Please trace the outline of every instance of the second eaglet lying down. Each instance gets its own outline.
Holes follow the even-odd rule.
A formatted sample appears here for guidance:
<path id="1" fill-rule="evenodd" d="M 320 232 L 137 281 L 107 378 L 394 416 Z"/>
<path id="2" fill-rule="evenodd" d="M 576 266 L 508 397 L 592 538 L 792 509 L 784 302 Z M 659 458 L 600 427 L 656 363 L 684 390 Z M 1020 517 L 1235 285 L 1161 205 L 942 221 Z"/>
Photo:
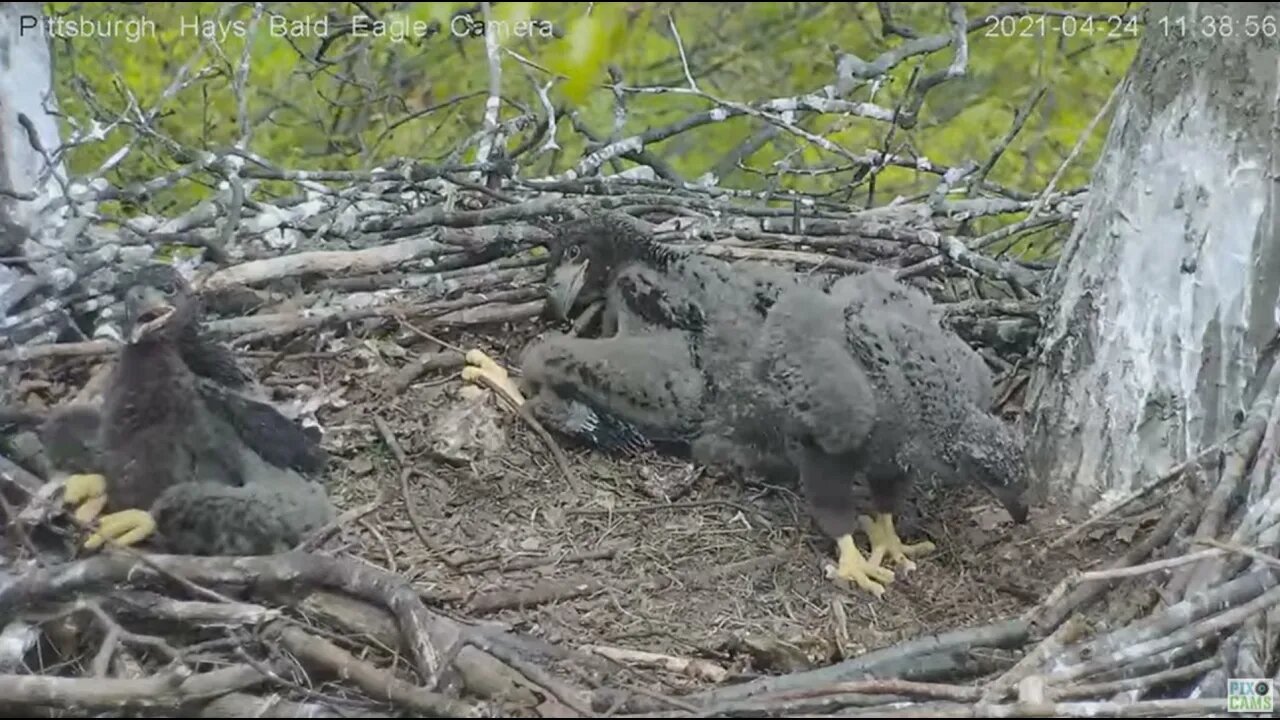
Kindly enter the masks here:
<path id="1" fill-rule="evenodd" d="M 525 386 L 530 393 L 529 410 L 546 426 L 598 449 L 642 450 L 653 448 L 682 454 L 700 425 L 704 392 L 702 375 L 696 370 L 694 358 L 685 333 L 656 331 L 647 335 L 593 339 L 553 336 L 531 345 L 523 354 L 521 364 Z"/>
<path id="2" fill-rule="evenodd" d="M 698 425 L 704 402 L 709 402 L 715 390 L 705 386 L 716 380 L 703 372 L 702 363 L 712 356 L 733 351 L 733 341 L 744 346 L 780 288 L 795 283 L 795 275 L 756 263 L 737 264 L 667 248 L 653 241 L 634 218 L 618 212 L 599 212 L 561 225 L 552 241 L 546 281 L 548 309 L 565 321 L 573 310 L 602 299 L 605 306 L 602 338 L 549 337 L 528 347 L 520 364 L 531 396 L 528 409 L 547 426 L 598 449 L 658 449 L 684 455 Z M 469 381 L 485 380 L 519 403 L 524 400 L 499 366 L 481 353 L 472 350 L 462 376 Z M 733 332 L 713 333 L 709 327 L 730 328 Z"/>
<path id="3" fill-rule="evenodd" d="M 479 383 L 483 378 L 514 403 L 520 405 L 547 428 L 597 450 L 635 452 L 653 448 L 678 453 L 687 452 L 688 443 L 700 424 L 703 394 L 702 377 L 696 369 L 686 335 L 673 331 L 656 331 L 648 335 L 590 339 L 555 334 L 528 346 L 521 356 L 522 383 L 512 382 L 503 368 L 479 351 L 469 352 L 462 379 Z"/>
<path id="4" fill-rule="evenodd" d="M 336 515 L 320 482 L 308 476 L 322 471 L 326 456 L 302 429 L 270 406 L 196 374 L 183 356 L 180 341 L 198 320 L 198 304 L 177 272 L 143 272 L 126 294 L 125 345 L 121 350 L 95 423 L 92 411 L 77 407 L 51 418 L 43 434 L 52 438 L 93 429 L 92 456 L 86 459 L 82 447 L 64 441 L 51 446 L 52 461 L 74 472 L 66 481 L 65 500 L 78 507 L 77 518 L 89 523 L 105 508 L 112 511 L 99 518 L 99 529 L 85 545 L 95 549 L 108 539 L 129 546 L 150 538 L 165 551 L 198 555 L 259 555 L 287 551 Z"/>
<path id="5" fill-rule="evenodd" d="M 932 543 L 903 544 L 893 525 L 914 483 L 929 479 L 975 481 L 990 489 L 1018 523 L 1025 521 L 1027 512 L 1022 496 L 1027 474 L 1018 443 L 1009 429 L 988 412 L 991 378 L 980 358 L 958 338 L 944 331 L 928 313 L 928 297 L 877 272 L 841 279 L 828 295 L 813 289 L 787 290 L 774 306 L 751 356 L 744 361 L 745 392 L 709 427 L 730 441 L 705 444 L 722 452 L 736 440 L 767 458 L 772 450 L 798 477 L 820 529 L 837 541 L 839 561 L 835 574 L 878 596 L 896 575 L 881 563 L 887 560 L 913 569 L 912 556 L 934 549 Z M 859 526 L 871 540 L 871 556 L 863 557 L 852 537 Z"/>

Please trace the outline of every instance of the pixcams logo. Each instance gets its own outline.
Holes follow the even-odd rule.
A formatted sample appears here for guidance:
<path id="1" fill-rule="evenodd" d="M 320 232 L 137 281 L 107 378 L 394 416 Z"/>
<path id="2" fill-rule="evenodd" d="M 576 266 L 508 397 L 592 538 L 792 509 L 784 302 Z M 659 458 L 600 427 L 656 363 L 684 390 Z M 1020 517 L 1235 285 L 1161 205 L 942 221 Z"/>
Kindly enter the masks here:
<path id="1" fill-rule="evenodd" d="M 1274 690 L 1272 681 L 1268 679 L 1229 679 L 1228 684 L 1227 700 L 1229 712 L 1258 713 L 1270 713 L 1274 711 Z"/>

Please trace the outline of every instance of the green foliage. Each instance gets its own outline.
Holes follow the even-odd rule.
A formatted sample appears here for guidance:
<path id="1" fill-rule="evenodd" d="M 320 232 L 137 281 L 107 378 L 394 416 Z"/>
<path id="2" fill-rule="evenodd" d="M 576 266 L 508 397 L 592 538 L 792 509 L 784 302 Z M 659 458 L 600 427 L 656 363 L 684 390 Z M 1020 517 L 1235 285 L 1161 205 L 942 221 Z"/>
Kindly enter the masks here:
<path id="1" fill-rule="evenodd" d="M 490 80 L 484 38 L 470 36 L 455 14 L 476 6 L 470 3 L 363 3 L 385 22 L 409 24 L 407 37 L 377 32 L 367 20 L 361 32 L 343 32 L 357 10 L 348 2 L 267 3 L 256 32 L 249 32 L 253 4 L 70 3 L 47 3 L 47 13 L 98 21 L 147 21 L 142 37 L 69 38 L 55 41 L 59 102 L 68 119 L 63 133 L 89 129 L 91 120 L 110 128 L 104 141 L 79 145 L 69 156 L 75 172 L 93 172 L 126 144 L 134 150 L 109 176 L 115 183 L 142 181 L 178 167 L 172 147 L 114 121 L 157 112 L 157 128 L 187 152 L 230 148 L 243 138 L 236 85 L 246 42 L 250 53 L 244 103 L 251 152 L 289 169 L 356 169 L 376 167 L 401 156 L 429 162 L 474 160 L 476 143 L 457 158 L 453 152 L 481 127 Z M 554 81 L 549 97 L 557 105 L 559 153 L 524 156 L 527 174 L 561 172 L 579 158 L 587 143 L 562 113 L 570 112 L 597 137 L 613 137 L 616 101 L 609 68 L 629 87 L 688 87 L 672 25 L 674 20 L 700 91 L 740 104 L 813 92 L 835 80 L 833 47 L 869 60 L 908 41 L 885 35 L 874 3 L 526 3 L 494 5 L 490 20 L 511 32 L 500 35 L 502 120 L 546 112 L 535 88 Z M 930 91 L 916 126 L 907 130 L 860 118 L 798 116 L 797 124 L 858 154 L 882 149 L 947 165 L 986 161 L 1009 130 L 1015 116 L 1041 86 L 1048 91 L 990 175 L 990 181 L 1032 193 L 1042 188 L 1068 155 L 1129 65 L 1138 37 L 1111 38 L 1102 24 L 1068 37 L 1060 18 L 1041 24 L 1023 20 L 1010 33 L 970 32 L 967 75 Z M 752 169 L 720 180 L 735 186 L 793 188 L 847 197 L 849 173 L 771 176 L 780 166 L 813 169 L 847 165 L 848 161 L 783 131 L 741 161 Z M 648 149 L 690 180 L 721 167 L 726 157 L 763 128 L 759 120 L 742 117 L 693 129 Z M 678 93 L 627 93 L 625 135 L 662 127 L 713 105 L 703 98 Z M 903 61 L 874 95 L 864 86 L 851 98 L 893 108 L 907 100 L 911 81 L 946 68 L 954 56 L 950 48 Z M 888 168 L 876 177 L 874 202 L 929 192 L 937 178 L 908 168 Z M 894 4 L 895 21 L 924 35 L 949 33 L 945 3 Z M 1105 138 L 1106 122 L 1098 125 L 1059 182 L 1060 189 L 1082 185 Z M 152 200 L 164 211 L 196 201 L 199 187 L 187 183 Z M 1126 3 L 1048 3 L 1043 7 L 1118 14 L 1133 6 Z M 971 21 L 996 8 L 997 3 L 964 3 Z M 866 202 L 871 190 L 865 183 L 855 188 L 850 201 Z M 185 65 L 191 80 L 166 98 Z M 509 150 L 525 141 L 528 130 L 507 140 Z M 556 37 L 543 37 L 541 27 L 553 27 Z M 297 192 L 283 183 L 278 192 Z"/>

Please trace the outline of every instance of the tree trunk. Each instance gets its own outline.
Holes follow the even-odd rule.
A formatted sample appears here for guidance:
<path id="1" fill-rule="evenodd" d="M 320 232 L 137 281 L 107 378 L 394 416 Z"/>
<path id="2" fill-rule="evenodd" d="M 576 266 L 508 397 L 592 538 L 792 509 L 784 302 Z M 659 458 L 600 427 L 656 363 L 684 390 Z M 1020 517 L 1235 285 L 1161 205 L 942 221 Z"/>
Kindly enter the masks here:
<path id="1" fill-rule="evenodd" d="M 1275 154 L 1280 135 L 1277 115 L 1280 3 L 1152 3 L 1139 51 L 1119 97 L 1102 159 L 1095 170 L 1088 201 L 1067 244 L 1053 282 L 1056 303 L 1046 319 L 1039 366 L 1029 392 L 1029 448 L 1043 490 L 1062 507 L 1078 509 L 1132 489 L 1232 432 L 1256 391 L 1253 380 L 1276 333 L 1280 262 L 1276 215 Z"/>
<path id="2" fill-rule="evenodd" d="M 50 198 L 62 196 L 60 182 L 65 182 L 65 171 L 56 154 L 60 146 L 58 125 L 54 114 L 58 104 L 53 96 L 52 67 L 49 43 L 40 25 L 30 26 L 43 17 L 43 3 L 19 2 L 0 5 L 0 257 L 28 254 L 39 256 L 36 251 L 55 224 L 45 209 Z M 0 263 L 0 346 L 11 331 L 5 321 L 13 310 L 48 280 L 67 282 L 66 274 L 47 258 L 28 264 L 45 278 L 26 274 Z M 0 371 L 0 403 L 7 402 L 6 389 L 13 387 L 12 379 Z M 43 153 L 34 146 L 33 141 L 41 146 Z"/>
<path id="3" fill-rule="evenodd" d="M 38 22 L 43 18 L 43 3 L 17 2 L 0 5 L 0 148 L 0 187 L 22 194 L 36 195 L 36 200 L 21 200 L 11 197 L 0 198 L 0 219 L 24 228 L 33 229 L 49 195 L 61 195 L 59 181 L 65 181 L 65 171 L 58 159 L 59 131 L 55 115 L 58 105 L 53 93 L 53 79 L 49 41 Z M 33 139 L 40 144 L 40 149 L 33 146 Z"/>

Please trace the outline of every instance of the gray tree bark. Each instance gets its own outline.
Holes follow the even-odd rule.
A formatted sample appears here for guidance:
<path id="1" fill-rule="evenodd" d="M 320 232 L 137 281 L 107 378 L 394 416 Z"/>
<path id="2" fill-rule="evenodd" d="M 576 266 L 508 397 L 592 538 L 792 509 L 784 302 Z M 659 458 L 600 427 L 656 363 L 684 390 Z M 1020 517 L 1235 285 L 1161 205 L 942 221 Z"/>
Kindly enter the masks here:
<path id="1" fill-rule="evenodd" d="M 1132 489 L 1231 433 L 1252 399 L 1255 375 L 1276 332 L 1280 263 L 1277 227 L 1276 152 L 1280 138 L 1278 67 L 1280 63 L 1280 3 L 1152 3 L 1139 50 L 1123 87 L 1088 198 L 1053 279 L 1055 303 L 1046 320 L 1039 364 L 1029 393 L 1029 449 L 1043 489 L 1058 503 L 1077 510 Z"/>
<path id="2" fill-rule="evenodd" d="M 42 3 L 18 2 L 0 4 L 0 187 L 7 191 L 0 199 L 0 219 L 9 231 L 0 243 L 10 253 L 21 247 L 9 247 L 18 228 L 38 232 L 42 214 L 52 197 L 60 197 L 66 174 L 58 156 L 60 137 L 55 115 L 58 105 L 54 96 L 51 57 L 48 39 L 38 23 L 43 16 Z"/>
<path id="3" fill-rule="evenodd" d="M 63 196 L 61 189 L 66 180 L 64 169 L 56 154 L 60 146 L 58 126 L 53 112 L 58 108 L 53 93 L 52 65 L 48 39 L 39 27 L 31 28 L 31 21 L 42 17 L 42 3 L 16 2 L 0 4 L 0 256 L 38 255 L 27 251 L 41 244 L 38 239 L 50 235 L 53 224 L 48 211 L 52 199 Z M 70 283 L 73 278 L 45 260 L 33 263 L 38 274 L 27 274 L 0 264 L 0 339 L 7 334 L 6 320 L 12 309 L 46 283 Z M 6 392 L 13 384 L 5 372 L 0 372 L 0 402 L 7 402 Z"/>

